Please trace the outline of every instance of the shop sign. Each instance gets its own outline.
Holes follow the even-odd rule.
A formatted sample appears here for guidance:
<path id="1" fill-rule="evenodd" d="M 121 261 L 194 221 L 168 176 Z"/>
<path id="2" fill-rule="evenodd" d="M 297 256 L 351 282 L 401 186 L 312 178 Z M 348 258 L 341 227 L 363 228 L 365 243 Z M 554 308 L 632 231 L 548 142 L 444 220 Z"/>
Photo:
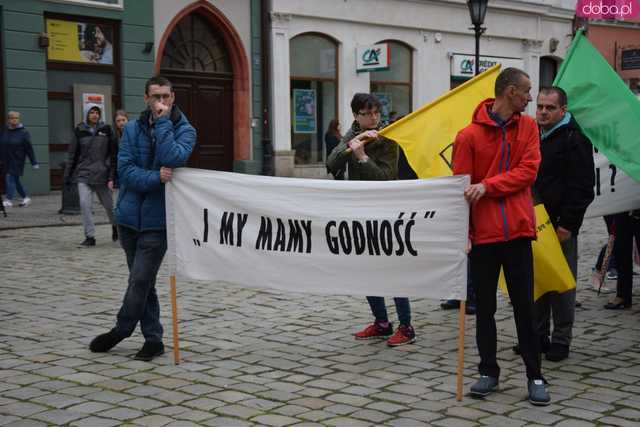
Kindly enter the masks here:
<path id="1" fill-rule="evenodd" d="M 48 56 L 48 61 L 60 61 L 81 63 L 113 65 L 113 40 L 114 30 L 111 24 L 99 24 L 53 19 L 46 19 L 46 26 L 49 39 Z"/>
<path id="2" fill-rule="evenodd" d="M 461 78 L 474 77 L 475 67 L 475 56 L 471 55 L 457 54 L 453 54 L 451 57 L 451 76 Z M 497 64 L 501 64 L 503 69 L 509 67 L 524 69 L 524 63 L 522 59 L 516 58 L 490 57 L 486 56 L 480 56 L 480 72 L 482 72 Z"/>
<path id="3" fill-rule="evenodd" d="M 385 43 L 366 46 L 358 46 L 356 49 L 356 72 L 367 72 L 371 71 L 384 70 L 389 68 L 390 60 L 389 44 Z"/>
<path id="4" fill-rule="evenodd" d="M 303 134 L 312 134 L 317 132 L 316 115 L 316 91 L 313 89 L 293 89 L 294 121 L 294 133 Z"/>
<path id="5" fill-rule="evenodd" d="M 622 50 L 621 59 L 621 70 L 631 70 L 640 69 L 640 49 L 626 49 Z"/>

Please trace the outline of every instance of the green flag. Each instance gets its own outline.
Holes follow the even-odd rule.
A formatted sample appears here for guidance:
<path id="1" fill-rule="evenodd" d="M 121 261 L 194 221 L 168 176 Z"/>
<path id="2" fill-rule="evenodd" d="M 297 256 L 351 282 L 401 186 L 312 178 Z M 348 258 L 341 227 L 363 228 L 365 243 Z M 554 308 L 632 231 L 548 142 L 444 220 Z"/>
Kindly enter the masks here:
<path id="1" fill-rule="evenodd" d="M 576 35 L 553 84 L 564 89 L 568 95 L 568 109 L 575 117 L 580 126 L 595 147 L 615 165 L 636 181 L 640 181 L 640 102 L 593 45 L 589 42 L 580 29 Z"/>

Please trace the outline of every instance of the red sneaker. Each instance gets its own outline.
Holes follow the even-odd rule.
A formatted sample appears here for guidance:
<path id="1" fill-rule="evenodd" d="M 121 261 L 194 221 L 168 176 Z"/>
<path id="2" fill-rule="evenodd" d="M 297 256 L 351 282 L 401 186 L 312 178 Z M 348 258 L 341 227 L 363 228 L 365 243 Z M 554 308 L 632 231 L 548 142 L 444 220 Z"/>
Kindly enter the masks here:
<path id="1" fill-rule="evenodd" d="M 386 338 L 392 335 L 393 331 L 392 325 L 390 322 L 386 328 L 382 327 L 379 323 L 373 323 L 360 332 L 355 333 L 355 338 L 359 340 L 373 339 L 380 338 Z"/>
<path id="2" fill-rule="evenodd" d="M 393 336 L 387 340 L 387 344 L 392 347 L 397 346 L 405 345 L 414 343 L 416 339 L 415 336 L 415 331 L 411 325 L 400 325 Z"/>

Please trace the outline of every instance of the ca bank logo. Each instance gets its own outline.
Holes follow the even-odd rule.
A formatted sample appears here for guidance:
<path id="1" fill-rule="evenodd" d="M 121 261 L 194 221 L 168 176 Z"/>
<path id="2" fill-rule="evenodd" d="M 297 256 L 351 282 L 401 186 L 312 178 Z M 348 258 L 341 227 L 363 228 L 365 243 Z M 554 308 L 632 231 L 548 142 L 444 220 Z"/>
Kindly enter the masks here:
<path id="1" fill-rule="evenodd" d="M 640 16 L 640 4 L 639 0 L 578 0 L 576 7 L 576 14 L 578 17 L 592 19 L 606 19 L 623 20 L 633 18 Z"/>
<path id="2" fill-rule="evenodd" d="M 369 48 L 364 51 L 362 57 L 363 65 L 379 65 L 380 63 L 381 48 Z"/>

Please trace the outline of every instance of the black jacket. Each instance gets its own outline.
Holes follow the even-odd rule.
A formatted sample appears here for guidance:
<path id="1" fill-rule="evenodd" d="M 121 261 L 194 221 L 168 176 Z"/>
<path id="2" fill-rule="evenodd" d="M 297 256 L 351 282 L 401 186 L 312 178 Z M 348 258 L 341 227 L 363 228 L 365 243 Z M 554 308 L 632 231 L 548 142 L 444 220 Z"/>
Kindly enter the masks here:
<path id="1" fill-rule="evenodd" d="M 21 123 L 19 127 L 12 129 L 5 127 L 0 133 L 0 159 L 4 164 L 6 174 L 17 176 L 22 176 L 24 171 L 24 164 L 27 157 L 33 166 L 37 163 L 31 141 L 31 136 Z"/>
<path id="2" fill-rule="evenodd" d="M 65 181 L 80 182 L 93 185 L 104 184 L 115 179 L 115 172 L 117 149 L 117 140 L 115 134 L 110 126 L 102 123 L 98 125 L 94 134 L 89 126 L 84 122 L 75 127 L 74 136 L 69 148 L 67 166 L 65 172 Z"/>
<path id="3" fill-rule="evenodd" d="M 549 136 L 541 140 L 541 162 L 534 188 L 536 199 L 544 204 L 554 227 L 561 226 L 574 234 L 578 234 L 587 208 L 594 198 L 595 176 L 592 145 L 589 140 L 582 132 L 574 118 L 571 118 L 568 124 L 561 126 L 553 131 Z"/>

